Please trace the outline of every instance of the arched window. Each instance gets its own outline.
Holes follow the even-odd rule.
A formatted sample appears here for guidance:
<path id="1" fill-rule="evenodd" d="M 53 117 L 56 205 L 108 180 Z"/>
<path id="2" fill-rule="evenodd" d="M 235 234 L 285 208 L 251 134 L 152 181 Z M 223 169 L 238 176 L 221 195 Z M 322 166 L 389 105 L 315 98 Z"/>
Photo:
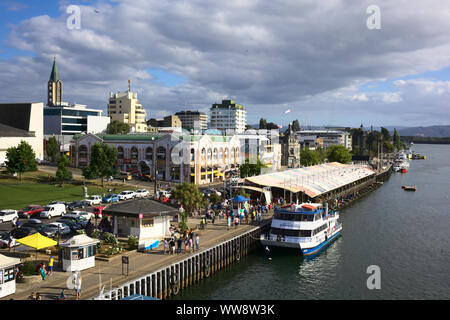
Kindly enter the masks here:
<path id="1" fill-rule="evenodd" d="M 131 159 L 133 159 L 137 160 L 139 155 L 138 149 L 134 146 L 131 149 Z"/>
<path id="2" fill-rule="evenodd" d="M 210 160 L 212 159 L 212 150 L 209 148 L 207 152 L 207 159 Z"/>
<path id="3" fill-rule="evenodd" d="M 166 160 L 166 149 L 163 147 L 161 146 L 157 148 L 157 159 L 160 160 Z"/>
<path id="4" fill-rule="evenodd" d="M 231 148 L 231 157 L 230 161 L 234 163 L 235 161 L 235 149 L 233 148 Z"/>
<path id="5" fill-rule="evenodd" d="M 219 151 L 219 159 L 222 160 L 223 158 L 223 148 L 220 148 Z"/>
<path id="6" fill-rule="evenodd" d="M 150 160 L 150 162 L 153 158 L 153 151 L 152 147 L 147 147 L 146 150 L 145 154 L 145 158 L 146 160 Z"/>
<path id="7" fill-rule="evenodd" d="M 213 153 L 213 160 L 215 160 L 215 162 L 218 158 L 218 152 L 217 148 L 214 148 Z"/>
<path id="8" fill-rule="evenodd" d="M 228 148 L 225 148 L 224 151 L 224 163 L 227 163 L 229 154 Z"/>
<path id="9" fill-rule="evenodd" d="M 119 147 L 117 148 L 118 152 L 118 159 L 123 159 L 124 157 L 124 151 L 123 147 Z"/>

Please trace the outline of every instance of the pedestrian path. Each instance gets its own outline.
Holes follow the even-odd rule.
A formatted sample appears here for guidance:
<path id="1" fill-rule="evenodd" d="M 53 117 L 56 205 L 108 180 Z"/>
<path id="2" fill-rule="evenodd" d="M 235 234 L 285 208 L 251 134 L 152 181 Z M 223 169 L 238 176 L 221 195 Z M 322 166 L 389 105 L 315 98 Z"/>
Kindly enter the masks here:
<path id="1" fill-rule="evenodd" d="M 136 251 L 125 253 L 107 261 L 96 260 L 96 267 L 81 271 L 83 280 L 81 294 L 81 299 L 90 299 L 98 295 L 102 287 L 106 291 L 126 282 L 160 269 L 165 266 L 172 264 L 187 257 L 191 253 L 184 253 L 172 255 L 163 255 L 163 246 L 162 245 L 148 253 L 136 252 Z M 28 300 L 32 292 L 39 292 L 43 300 L 56 300 L 64 288 L 66 299 L 72 300 L 76 298 L 75 288 L 69 289 L 66 282 L 72 274 L 60 271 L 55 271 L 52 276 L 47 276 L 45 280 L 38 279 L 35 283 L 17 283 L 16 293 L 2 299 Z M 216 219 L 214 224 L 208 223 L 205 230 L 194 230 L 200 236 L 200 251 L 208 247 L 212 247 L 258 226 L 258 223 L 250 224 L 241 224 L 237 228 L 233 227 L 227 230 L 226 219 Z M 122 255 L 129 256 L 128 276 L 122 274 Z M 191 227 L 196 227 L 200 222 L 200 218 L 190 218 L 188 222 Z M 262 224 L 270 223 L 272 212 L 262 218 L 264 218 Z"/>

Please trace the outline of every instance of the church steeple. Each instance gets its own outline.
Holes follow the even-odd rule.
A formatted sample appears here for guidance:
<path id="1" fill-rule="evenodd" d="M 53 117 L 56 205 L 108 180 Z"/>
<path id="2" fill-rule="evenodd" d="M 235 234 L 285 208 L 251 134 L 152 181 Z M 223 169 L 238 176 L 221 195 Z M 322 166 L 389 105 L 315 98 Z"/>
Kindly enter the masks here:
<path id="1" fill-rule="evenodd" d="M 54 60 L 52 70 L 49 81 L 57 82 L 59 79 L 60 81 L 58 69 L 56 63 L 56 57 L 54 57 Z"/>
<path id="2" fill-rule="evenodd" d="M 60 80 L 59 73 L 56 63 L 56 57 L 54 57 L 54 60 L 52 69 L 49 81 L 48 82 L 48 101 L 47 106 L 56 106 L 61 105 L 62 99 L 62 81 Z"/>

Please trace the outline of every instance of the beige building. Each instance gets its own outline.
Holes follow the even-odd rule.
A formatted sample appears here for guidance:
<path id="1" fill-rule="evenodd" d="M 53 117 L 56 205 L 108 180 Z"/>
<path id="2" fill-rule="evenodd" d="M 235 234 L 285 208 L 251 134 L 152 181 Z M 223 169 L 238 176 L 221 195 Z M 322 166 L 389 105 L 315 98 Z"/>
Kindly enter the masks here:
<path id="1" fill-rule="evenodd" d="M 91 157 L 91 148 L 96 143 L 105 143 L 117 149 L 118 155 L 116 166 L 122 171 L 127 171 L 135 175 L 150 174 L 153 178 L 156 174 L 158 180 L 178 182 L 188 182 L 198 184 L 204 184 L 223 181 L 227 177 L 231 175 L 233 171 L 237 172 L 241 162 L 240 143 L 238 136 L 194 135 L 175 133 L 148 133 L 144 134 L 113 135 L 105 134 L 95 135 L 91 134 L 75 136 L 70 145 L 71 166 L 79 168 L 89 165 Z"/>
<path id="2" fill-rule="evenodd" d="M 44 160 L 43 139 L 43 102 L 40 103 L 4 103 L 0 104 L 0 164 L 7 160 L 6 155 L 7 149 L 11 147 L 17 147 L 22 140 L 30 144 L 34 151 L 38 160 Z"/>
<path id="3" fill-rule="evenodd" d="M 120 122 L 129 124 L 132 132 L 147 132 L 146 113 L 143 107 L 139 102 L 137 98 L 137 94 L 130 91 L 122 93 L 110 93 L 109 101 L 108 106 L 108 115 L 111 119 L 111 122 L 117 120 Z"/>

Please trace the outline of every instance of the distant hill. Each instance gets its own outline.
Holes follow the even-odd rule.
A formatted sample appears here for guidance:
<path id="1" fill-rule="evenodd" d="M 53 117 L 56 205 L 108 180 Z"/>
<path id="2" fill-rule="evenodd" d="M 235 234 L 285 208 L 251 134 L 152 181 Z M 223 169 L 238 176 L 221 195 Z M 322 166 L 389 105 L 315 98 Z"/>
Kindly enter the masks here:
<path id="1" fill-rule="evenodd" d="M 435 137 L 439 138 L 450 137 L 450 125 L 446 125 L 444 126 L 439 126 L 417 127 L 411 127 L 399 129 L 397 129 L 400 136 L 406 136 L 429 137 Z"/>

